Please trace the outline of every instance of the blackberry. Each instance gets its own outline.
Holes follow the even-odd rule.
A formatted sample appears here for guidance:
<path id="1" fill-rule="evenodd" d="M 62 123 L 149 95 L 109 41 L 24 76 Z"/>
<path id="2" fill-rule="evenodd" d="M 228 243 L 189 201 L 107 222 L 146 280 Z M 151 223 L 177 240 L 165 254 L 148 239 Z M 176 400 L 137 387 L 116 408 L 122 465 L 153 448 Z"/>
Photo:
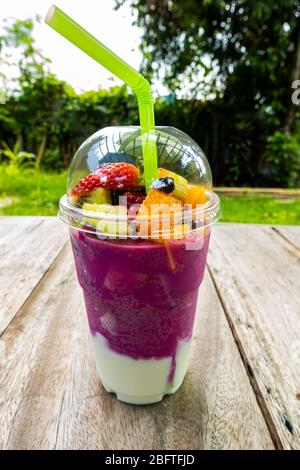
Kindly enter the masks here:
<path id="1" fill-rule="evenodd" d="M 111 201 L 112 205 L 119 205 L 119 197 L 124 195 L 125 190 L 111 190 Z"/>

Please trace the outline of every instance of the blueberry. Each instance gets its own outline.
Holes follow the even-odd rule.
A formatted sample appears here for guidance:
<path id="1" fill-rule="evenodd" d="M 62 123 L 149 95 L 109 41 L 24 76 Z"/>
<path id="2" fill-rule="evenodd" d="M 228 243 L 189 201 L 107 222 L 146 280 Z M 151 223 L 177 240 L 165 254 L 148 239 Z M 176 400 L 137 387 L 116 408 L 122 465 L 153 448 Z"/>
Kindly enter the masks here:
<path id="1" fill-rule="evenodd" d="M 159 190 L 163 192 L 168 194 L 174 191 L 175 188 L 174 179 L 170 177 L 164 177 L 157 179 L 152 183 L 151 188 L 154 189 Z"/>

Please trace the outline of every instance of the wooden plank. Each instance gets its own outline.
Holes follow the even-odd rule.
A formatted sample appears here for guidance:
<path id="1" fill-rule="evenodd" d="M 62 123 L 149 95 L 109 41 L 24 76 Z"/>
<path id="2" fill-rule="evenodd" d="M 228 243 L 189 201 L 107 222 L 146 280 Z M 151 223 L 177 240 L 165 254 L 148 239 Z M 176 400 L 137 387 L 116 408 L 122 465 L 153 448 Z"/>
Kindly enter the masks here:
<path id="1" fill-rule="evenodd" d="M 215 228 L 208 259 L 208 264 L 221 298 L 234 334 L 247 367 L 262 410 L 277 447 L 288 449 L 300 449 L 300 409 L 299 405 L 300 389 L 300 298 L 299 294 L 300 280 L 300 270 L 299 257 L 295 256 L 295 248 L 275 232 L 272 227 L 236 224 L 222 224 Z"/>
<path id="2" fill-rule="evenodd" d="M 35 218 L 19 218 L 21 219 L 6 217 L 2 217 L 1 215 L 0 220 L 0 253 L 2 258 L 4 254 L 4 250 L 6 246 L 10 241 L 15 244 L 15 242 L 23 231 L 29 230 L 33 230 L 40 225 L 41 221 L 39 217 Z"/>
<path id="3" fill-rule="evenodd" d="M 298 226 L 277 226 L 272 229 L 276 232 L 293 245 L 296 249 L 300 250 L 300 225 Z"/>
<path id="4" fill-rule="evenodd" d="M 160 404 L 138 407 L 123 404 L 104 391 L 96 375 L 81 291 L 76 281 L 71 251 L 67 246 L 53 265 L 3 336 L 6 354 L 1 364 L 2 398 L 0 405 L 0 447 L 7 449 L 197 449 L 272 449 L 273 445 L 225 317 L 210 278 L 206 276 L 201 292 L 190 370 L 182 387 L 176 395 L 167 398 Z"/>
<path id="5" fill-rule="evenodd" d="M 0 336 L 7 327 L 57 256 L 67 240 L 67 231 L 64 226 L 54 218 L 27 217 L 23 218 L 0 218 L 0 332 Z"/>

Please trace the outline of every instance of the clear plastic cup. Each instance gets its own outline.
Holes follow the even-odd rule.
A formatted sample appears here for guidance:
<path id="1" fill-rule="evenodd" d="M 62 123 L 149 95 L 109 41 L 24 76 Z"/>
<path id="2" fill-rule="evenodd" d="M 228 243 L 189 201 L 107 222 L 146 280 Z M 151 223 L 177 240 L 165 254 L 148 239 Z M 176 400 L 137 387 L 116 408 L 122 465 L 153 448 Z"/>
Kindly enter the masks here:
<path id="1" fill-rule="evenodd" d="M 137 224 L 135 214 L 128 214 L 125 208 L 114 214 L 86 211 L 75 205 L 66 194 L 60 201 L 59 217 L 69 227 L 78 279 L 83 291 L 98 373 L 105 389 L 116 394 L 118 400 L 134 404 L 146 404 L 158 402 L 166 395 L 175 393 L 183 381 L 188 366 L 199 287 L 203 278 L 212 224 L 220 218 L 219 198 L 212 190 L 212 180 L 209 166 L 204 154 L 197 144 L 185 134 L 173 128 L 158 127 L 155 134 L 147 137 L 156 140 L 159 166 L 185 177 L 190 184 L 203 187 L 206 195 L 206 202 L 195 207 L 186 207 L 184 213 L 172 214 L 171 227 L 168 216 L 146 217 Z M 137 165 L 143 171 L 141 134 L 138 127 L 114 127 L 104 129 L 91 136 L 77 151 L 70 166 L 68 182 L 68 192 L 74 187 L 78 180 L 94 171 L 102 164 L 124 161 Z M 141 231 L 142 223 L 148 230 Z"/>

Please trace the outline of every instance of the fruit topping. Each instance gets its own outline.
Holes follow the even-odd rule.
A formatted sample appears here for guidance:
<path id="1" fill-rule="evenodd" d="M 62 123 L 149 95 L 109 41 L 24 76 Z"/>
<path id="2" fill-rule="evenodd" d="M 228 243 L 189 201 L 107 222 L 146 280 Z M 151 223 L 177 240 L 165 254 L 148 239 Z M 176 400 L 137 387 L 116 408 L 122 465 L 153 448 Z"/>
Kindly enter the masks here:
<path id="1" fill-rule="evenodd" d="M 85 222 L 90 225 L 96 228 L 99 232 L 104 233 L 115 235 L 127 235 L 127 229 L 128 231 L 126 216 L 127 218 L 127 208 L 124 206 L 114 206 L 110 204 L 96 204 L 84 203 L 82 207 L 85 211 L 95 212 L 103 215 L 103 218 L 91 218 L 89 217 L 85 218 Z M 111 214 L 111 218 L 107 217 Z M 118 220 L 119 217 L 123 220 Z"/>
<path id="2" fill-rule="evenodd" d="M 167 194 L 171 193 L 173 192 L 175 188 L 174 179 L 170 177 L 162 177 L 158 179 L 157 179 L 152 183 L 151 188 L 154 189 L 159 190 Z"/>
<path id="3" fill-rule="evenodd" d="M 127 191 L 122 195 L 127 198 L 127 206 L 128 208 L 133 205 L 138 204 L 142 204 L 146 196 L 144 192 L 138 191 Z"/>
<path id="4" fill-rule="evenodd" d="M 170 234 L 170 230 L 174 227 L 175 222 L 177 223 L 181 222 L 183 203 L 179 200 L 170 195 L 164 193 L 155 189 L 151 189 L 147 195 L 140 208 L 137 215 L 137 220 L 139 223 L 139 231 L 140 235 L 145 236 L 149 235 L 154 238 L 161 238 L 162 231 L 166 234 Z"/>
<path id="5" fill-rule="evenodd" d="M 168 177 L 173 179 L 174 181 L 175 188 L 173 192 L 172 191 L 172 196 L 179 199 L 183 201 L 187 198 L 188 192 L 187 188 L 188 186 L 188 181 L 183 177 L 175 173 L 170 171 L 163 168 L 159 168 L 158 171 L 158 178 L 163 178 Z"/>
<path id="6" fill-rule="evenodd" d="M 99 178 L 101 187 L 112 190 L 123 189 L 130 189 L 139 186 L 139 169 L 130 163 L 122 162 L 106 165 L 97 170 L 97 174 Z"/>
<path id="7" fill-rule="evenodd" d="M 124 193 L 124 190 L 111 190 L 111 201 L 112 205 L 119 205 L 120 203 L 120 197 L 122 197 Z"/>
<path id="8" fill-rule="evenodd" d="M 69 195 L 70 198 L 73 203 L 75 201 L 82 197 L 88 196 L 90 193 L 96 189 L 101 187 L 101 185 L 99 177 L 96 171 L 92 173 L 79 181 L 76 185 L 72 190 Z"/>
<path id="9" fill-rule="evenodd" d="M 142 203 L 146 196 L 145 190 L 142 188 L 138 188 L 136 189 L 132 189 L 131 191 L 117 190 L 113 190 L 109 193 L 111 193 L 111 203 L 114 205 L 125 205 L 126 202 L 128 208 L 133 205 L 137 205 L 136 204 L 140 205 Z"/>
<path id="10" fill-rule="evenodd" d="M 184 204 L 191 204 L 193 208 L 198 204 L 205 203 L 205 189 L 201 186 L 189 186 L 187 181 L 184 177 L 163 168 L 158 169 L 158 178 L 152 183 L 150 191 L 146 194 L 138 168 L 128 162 L 117 162 L 102 166 L 94 172 L 79 181 L 69 194 L 69 198 L 72 203 L 86 211 L 84 215 L 84 222 L 87 227 L 93 227 L 98 234 L 106 234 L 110 236 L 123 237 L 127 235 L 146 237 L 156 240 L 160 243 L 164 243 L 168 240 L 181 240 L 186 237 L 188 226 L 183 223 L 183 215 Z"/>
<path id="11" fill-rule="evenodd" d="M 187 204 L 192 205 L 192 208 L 195 208 L 197 204 L 204 204 L 205 202 L 205 190 L 204 186 L 188 186 L 187 191 L 187 197 L 184 202 L 184 204 Z"/>
<path id="12" fill-rule="evenodd" d="M 86 199 L 86 202 L 98 204 L 110 204 L 111 202 L 111 196 L 110 191 L 104 188 L 99 188 L 94 190 L 90 193 Z"/>
<path id="13" fill-rule="evenodd" d="M 131 164 L 122 162 L 118 163 L 114 163 L 103 166 L 94 172 L 79 181 L 69 194 L 70 200 L 73 202 L 79 199 L 90 195 L 94 191 L 99 188 L 105 188 L 106 190 L 131 189 L 139 186 L 139 182 L 140 177 L 138 168 Z M 103 193 L 101 195 L 102 198 Z"/>
<path id="14" fill-rule="evenodd" d="M 145 198 L 141 207 L 138 214 L 141 215 L 147 214 L 150 216 L 159 214 L 170 213 L 174 215 L 177 212 L 181 213 L 182 211 L 183 203 L 172 195 L 166 194 L 162 192 L 155 189 L 151 189 L 148 193 L 146 198 Z"/>

